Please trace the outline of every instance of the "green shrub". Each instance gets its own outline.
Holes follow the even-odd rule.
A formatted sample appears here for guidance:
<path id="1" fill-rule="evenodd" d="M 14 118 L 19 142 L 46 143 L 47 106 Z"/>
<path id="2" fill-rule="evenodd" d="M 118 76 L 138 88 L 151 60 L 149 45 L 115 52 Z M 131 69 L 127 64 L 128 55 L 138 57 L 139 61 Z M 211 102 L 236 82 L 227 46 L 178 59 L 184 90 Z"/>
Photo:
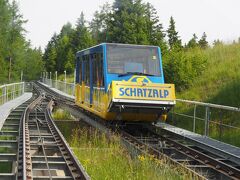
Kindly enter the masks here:
<path id="1" fill-rule="evenodd" d="M 171 51 L 164 57 L 163 58 L 164 72 L 165 78 L 167 83 L 174 83 L 178 91 L 188 88 L 193 82 L 196 77 L 202 74 L 207 64 L 207 59 L 202 50 L 198 48 L 193 48 L 195 49 L 191 49 L 184 51 Z"/>

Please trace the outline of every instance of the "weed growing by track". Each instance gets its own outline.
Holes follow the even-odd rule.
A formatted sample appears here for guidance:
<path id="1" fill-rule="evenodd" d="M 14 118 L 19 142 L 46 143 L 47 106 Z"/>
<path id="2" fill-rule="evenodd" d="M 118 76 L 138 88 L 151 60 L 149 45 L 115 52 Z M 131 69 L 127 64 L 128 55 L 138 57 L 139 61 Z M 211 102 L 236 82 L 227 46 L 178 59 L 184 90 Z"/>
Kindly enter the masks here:
<path id="1" fill-rule="evenodd" d="M 114 135 L 110 140 L 103 134 L 99 133 L 99 131 L 91 129 L 90 131 L 86 128 L 82 129 L 77 129 L 73 132 L 70 144 L 74 152 L 92 179 L 157 179 L 187 179 L 191 176 L 185 173 L 183 169 L 175 167 L 169 164 L 164 160 L 158 160 L 150 156 L 140 155 L 136 157 L 131 157 L 129 153 L 122 146 L 120 142 L 120 137 Z"/>
<path id="2" fill-rule="evenodd" d="M 58 108 L 53 111 L 52 116 L 54 119 L 55 120 L 74 120 L 74 117 L 67 111 L 63 109 Z"/>

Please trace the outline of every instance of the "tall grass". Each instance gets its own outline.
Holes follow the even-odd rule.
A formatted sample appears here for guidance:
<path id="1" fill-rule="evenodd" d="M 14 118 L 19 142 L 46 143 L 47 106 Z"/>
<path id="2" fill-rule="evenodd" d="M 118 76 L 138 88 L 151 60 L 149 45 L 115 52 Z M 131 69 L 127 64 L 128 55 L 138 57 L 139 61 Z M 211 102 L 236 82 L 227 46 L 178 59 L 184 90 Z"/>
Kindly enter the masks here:
<path id="1" fill-rule="evenodd" d="M 70 74 L 66 76 L 66 81 L 68 83 L 73 83 L 74 81 L 74 74 Z M 58 76 L 58 80 L 63 81 L 65 80 L 65 78 L 64 80 L 65 76 L 66 75 L 62 74 Z"/>
<path id="2" fill-rule="evenodd" d="M 203 69 L 204 73 L 195 80 L 190 88 L 182 92 L 177 94 L 179 98 L 197 100 L 207 102 L 217 103 L 232 106 L 240 106 L 240 48 L 240 44 L 233 44 L 229 45 L 219 45 L 212 48 L 207 49 L 202 52 L 206 55 L 208 63 L 206 69 Z"/>
<path id="3" fill-rule="evenodd" d="M 70 144 L 74 152 L 92 179 L 142 179 L 154 179 L 163 179 L 161 180 L 170 179 L 189 179 L 190 175 L 184 172 L 183 169 L 177 167 L 173 167 L 164 160 L 157 160 L 150 156 L 139 155 L 133 159 L 128 152 L 121 146 L 119 137 L 115 136 L 110 140 L 103 134 L 99 133 L 96 129 L 89 132 L 87 129 L 76 129 L 72 135 L 72 139 Z"/>
<path id="4" fill-rule="evenodd" d="M 53 116 L 54 120 L 72 120 L 76 119 L 71 115 L 71 113 L 63 109 L 59 108 L 56 109 L 55 108 L 52 114 L 52 118 Z"/>

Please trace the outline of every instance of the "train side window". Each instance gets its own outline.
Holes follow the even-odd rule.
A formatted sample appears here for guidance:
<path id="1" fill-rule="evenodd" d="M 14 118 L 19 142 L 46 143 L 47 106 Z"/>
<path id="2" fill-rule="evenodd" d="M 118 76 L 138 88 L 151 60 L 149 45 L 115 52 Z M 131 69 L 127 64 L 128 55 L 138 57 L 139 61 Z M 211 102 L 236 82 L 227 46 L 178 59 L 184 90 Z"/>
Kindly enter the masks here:
<path id="1" fill-rule="evenodd" d="M 102 53 L 98 53 L 97 56 L 97 68 L 98 66 L 97 70 L 98 68 L 97 75 L 98 83 L 97 83 L 99 87 L 103 87 L 104 86 L 104 82 L 103 69 L 103 55 Z"/>
<path id="2" fill-rule="evenodd" d="M 85 85 L 89 86 L 90 82 L 90 67 L 89 62 L 90 64 L 89 59 L 89 55 L 85 55 L 84 57 L 83 55 L 84 70 L 84 76 L 83 74 L 84 77 L 83 78 Z"/>
<path id="3" fill-rule="evenodd" d="M 97 64 L 97 55 L 95 52 L 92 57 L 93 59 L 92 58 L 93 69 L 92 73 L 93 77 L 93 86 L 96 87 L 97 85 L 97 74 L 98 70 L 97 67 L 98 69 Z"/>

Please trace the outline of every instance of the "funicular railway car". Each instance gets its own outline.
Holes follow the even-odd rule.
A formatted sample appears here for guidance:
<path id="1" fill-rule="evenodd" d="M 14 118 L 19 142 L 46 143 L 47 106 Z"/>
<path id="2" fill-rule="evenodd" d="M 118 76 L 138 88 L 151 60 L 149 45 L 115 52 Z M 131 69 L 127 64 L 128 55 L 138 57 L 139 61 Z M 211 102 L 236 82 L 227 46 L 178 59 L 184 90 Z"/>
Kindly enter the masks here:
<path id="1" fill-rule="evenodd" d="M 165 120 L 167 112 L 175 105 L 175 88 L 173 84 L 165 84 L 164 80 L 161 55 L 160 48 L 155 46 L 121 44 L 109 43 L 105 43 L 77 52 L 76 75 L 76 97 L 75 101 L 77 105 L 97 115 L 106 120 L 131 121 L 147 121 L 151 122 L 161 119 Z"/>

